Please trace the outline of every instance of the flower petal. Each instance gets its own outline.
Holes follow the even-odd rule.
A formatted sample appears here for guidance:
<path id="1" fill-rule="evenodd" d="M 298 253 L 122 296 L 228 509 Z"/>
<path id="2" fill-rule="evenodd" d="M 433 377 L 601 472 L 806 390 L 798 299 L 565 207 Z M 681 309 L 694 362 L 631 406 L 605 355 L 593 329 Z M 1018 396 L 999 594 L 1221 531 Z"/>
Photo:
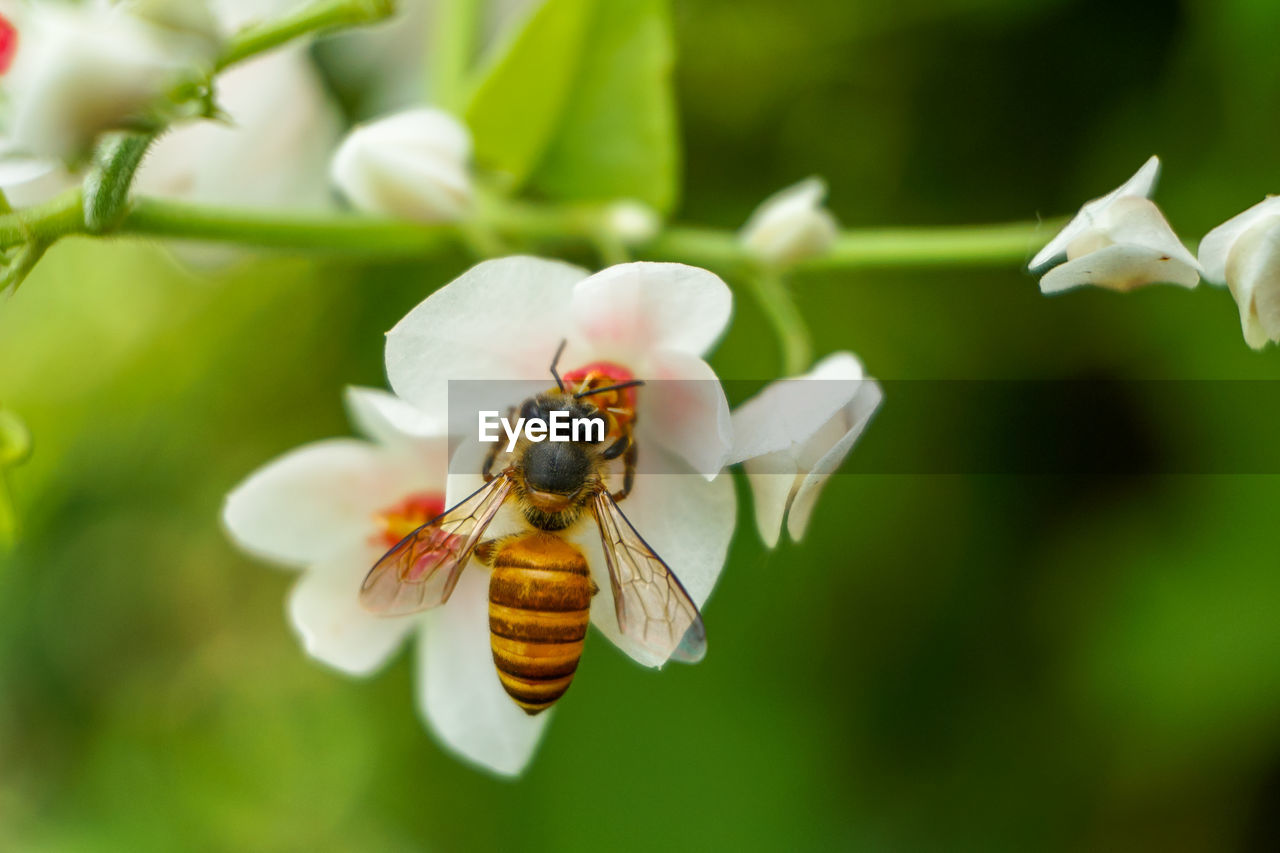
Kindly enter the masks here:
<path id="1" fill-rule="evenodd" d="M 1173 258 L 1160 250 L 1130 245 L 1112 245 L 1082 256 L 1054 268 L 1041 278 L 1040 285 L 1043 293 L 1054 293 L 1086 285 L 1091 285 L 1119 291 L 1127 291 L 1143 285 L 1159 283 L 1171 283 L 1193 288 L 1200 281 L 1197 269 Z"/>
<path id="2" fill-rule="evenodd" d="M 1098 225 L 1098 220 L 1118 198 L 1133 196 L 1146 198 L 1151 195 L 1160 172 L 1159 157 L 1152 155 L 1134 175 L 1118 188 L 1107 194 L 1085 204 L 1067 226 L 1036 254 L 1028 266 L 1030 270 L 1037 271 L 1067 253 L 1068 246 L 1085 231 Z"/>
<path id="3" fill-rule="evenodd" d="M 426 412 L 447 412 L 449 380 L 546 379 L 551 358 L 568 331 L 565 308 L 575 284 L 587 276 L 584 270 L 564 263 L 523 256 L 484 261 L 427 298 L 404 317 L 387 335 L 386 367 L 391 386 L 399 396 Z"/>
<path id="4" fill-rule="evenodd" d="M 471 762 L 504 775 L 518 775 L 532 757 L 552 710 L 530 717 L 504 692 L 493 663 L 488 626 L 488 573 L 474 565 L 464 571 L 448 603 L 428 613 L 418 658 L 418 692 L 420 709 L 430 727 L 450 751 Z"/>
<path id="5" fill-rule="evenodd" d="M 709 482 L 670 457 L 661 462 L 661 471 L 683 470 L 689 473 L 638 474 L 632 494 L 619 505 L 633 526 L 653 549 L 670 567 L 696 605 L 701 608 L 710 594 L 723 568 L 735 525 L 736 499 L 731 477 L 723 475 Z M 594 521 L 588 519 L 573 528 L 569 535 L 583 550 L 601 592 L 592 602 L 592 620 L 598 629 L 628 655 L 645 666 L 658 667 L 665 663 L 637 643 L 622 635 L 618 628 L 611 589 L 599 533 Z"/>
<path id="6" fill-rule="evenodd" d="M 333 439 L 302 446 L 278 458 L 253 473 L 228 495 L 223 510 L 223 522 L 229 534 L 241 547 L 265 559 L 291 565 L 304 565 L 326 559 L 337 550 L 364 539 L 372 532 L 372 514 L 399 494 L 391 487 L 384 455 L 373 445 L 355 439 Z"/>
<path id="7" fill-rule="evenodd" d="M 345 397 L 350 418 L 357 429 L 369 438 L 385 446 L 395 446 L 408 440 L 442 438 L 447 435 L 447 424 L 443 416 L 422 411 L 394 395 L 379 389 L 355 386 L 349 386 L 346 390 Z"/>
<path id="8" fill-rule="evenodd" d="M 1237 241 L 1243 234 L 1262 222 L 1273 217 L 1280 221 L 1280 196 L 1270 196 L 1212 230 L 1202 239 L 1198 250 L 1199 260 L 1203 267 L 1206 280 L 1220 285 L 1226 283 L 1226 269 L 1229 255 Z"/>
<path id="9" fill-rule="evenodd" d="M 698 357 L 680 351 L 666 351 L 652 354 L 645 378 L 656 379 L 643 389 L 645 395 L 642 405 L 644 417 L 639 420 L 637 441 L 651 438 L 672 451 L 705 477 L 714 478 L 722 469 L 733 442 L 732 421 L 723 388 L 711 367 Z"/>
<path id="10" fill-rule="evenodd" d="M 1199 262 L 1177 236 L 1160 210 L 1153 201 L 1138 197 L 1125 197 L 1116 200 L 1109 210 L 1106 234 L 1112 243 L 1135 245 L 1158 250 L 1190 268 L 1201 271 Z"/>
<path id="11" fill-rule="evenodd" d="M 1258 247 L 1253 262 L 1254 274 L 1257 278 L 1254 288 L 1254 302 L 1260 325 L 1269 340 L 1280 341 L 1280 221 L 1266 229 L 1264 239 Z"/>
<path id="12" fill-rule="evenodd" d="M 669 349 L 700 356 L 710 350 L 724 332 L 732 312 L 732 294 L 721 278 L 706 270 L 677 263 L 637 262 L 612 266 L 578 283 L 573 292 L 572 315 L 581 333 L 603 357 L 625 361 L 655 349 Z"/>
<path id="13" fill-rule="evenodd" d="M 1264 219 L 1240 236 L 1229 253 L 1224 273 L 1230 290 L 1238 305 L 1245 340 L 1253 349 L 1262 349 L 1269 341 L 1280 340 L 1280 221 Z"/>
<path id="14" fill-rule="evenodd" d="M 400 645 L 407 634 L 421 624 L 421 616 L 385 617 L 376 616 L 363 609 L 358 602 L 358 593 L 364 577 L 383 552 L 383 548 L 362 543 L 339 551 L 305 571 L 291 593 L 288 604 L 291 621 L 309 655 L 331 666 L 353 675 L 364 675 L 380 667 Z"/>
<path id="15" fill-rule="evenodd" d="M 882 401 L 883 393 L 876 382 L 864 382 L 860 388 L 857 396 L 842 414 L 846 431 L 809 469 L 795 491 L 787 515 L 788 532 L 793 541 L 800 541 L 806 529 L 818 496 L 822 488 L 843 462 Z"/>
<path id="16" fill-rule="evenodd" d="M 77 183 L 75 177 L 59 162 L 28 157 L 8 152 L 8 142 L 0 140 L 0 189 L 13 207 L 19 209 L 44 202 Z"/>
<path id="17" fill-rule="evenodd" d="M 788 450 L 794 445 L 805 442 L 857 395 L 864 376 L 862 365 L 850 352 L 839 352 L 826 357 L 802 377 L 775 381 L 733 411 L 732 426 L 734 444 L 726 463 L 731 464 L 769 453 Z"/>
<path id="18" fill-rule="evenodd" d="M 786 451 L 776 451 L 747 459 L 742 465 L 751 487 L 754 510 L 757 526 L 764 544 L 771 549 L 777 546 L 783 521 L 797 483 L 798 466 L 793 455 Z"/>

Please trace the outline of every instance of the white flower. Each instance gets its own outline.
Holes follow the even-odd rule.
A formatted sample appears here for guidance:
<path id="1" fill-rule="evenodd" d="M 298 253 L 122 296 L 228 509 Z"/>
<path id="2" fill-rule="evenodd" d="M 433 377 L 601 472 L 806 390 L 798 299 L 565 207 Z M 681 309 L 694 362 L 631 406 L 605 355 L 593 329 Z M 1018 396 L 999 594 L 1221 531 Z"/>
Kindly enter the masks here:
<path id="1" fill-rule="evenodd" d="M 1204 267 L 1206 279 L 1217 284 L 1226 284 L 1238 304 L 1245 341 L 1255 349 L 1261 349 L 1269 341 L 1280 341 L 1280 196 L 1271 196 L 1211 231 L 1202 241 L 1199 248 L 1199 258 Z"/>
<path id="2" fill-rule="evenodd" d="M 426 222 L 457 220 L 469 209 L 472 192 L 468 164 L 471 147 L 469 134 L 464 126 L 445 112 L 431 108 L 419 108 L 396 114 L 356 128 L 346 137 L 333 159 L 332 180 L 355 207 L 364 211 Z"/>
<path id="3" fill-rule="evenodd" d="M 347 673 L 366 674 L 380 666 L 419 623 L 415 618 L 382 618 L 367 613 L 356 601 L 361 582 L 378 558 L 402 537 L 443 511 L 448 452 L 443 421 L 435 422 L 388 393 L 371 389 L 348 388 L 347 401 L 352 420 L 370 440 L 330 439 L 299 447 L 259 469 L 229 494 L 222 514 L 227 532 L 242 547 L 259 558 L 305 570 L 290 596 L 289 613 L 309 654 Z"/>
<path id="4" fill-rule="evenodd" d="M 19 40 L 13 66 L 2 79 L 8 97 L 6 130 L 10 143 L 24 155 L 71 161 L 84 157 L 98 134 L 145 117 L 186 72 L 207 65 L 213 56 L 209 39 L 163 27 L 132 15 L 126 9 L 97 4 L 78 6 L 40 3 L 23 6 L 14 13 Z"/>
<path id="5" fill-rule="evenodd" d="M 1069 224 L 1033 258 L 1028 268 L 1036 271 L 1065 256 L 1067 262 L 1053 268 L 1040 279 L 1042 293 L 1053 293 L 1085 285 L 1093 285 L 1119 291 L 1127 291 L 1143 285 L 1165 282 L 1194 287 L 1199 281 L 1200 265 L 1177 237 L 1158 208 L 1149 198 L 1159 174 L 1159 157 L 1153 156 L 1125 184 L 1108 194 L 1085 204 Z"/>
<path id="6" fill-rule="evenodd" d="M 879 384 L 864 375 L 862 366 L 852 354 L 843 352 L 828 356 L 803 377 L 776 381 L 733 411 L 734 447 L 729 460 L 742 462 L 753 491 L 756 519 L 762 538 L 770 548 L 777 544 L 785 515 L 791 539 L 801 540 L 822 487 L 843 461 L 883 399 Z"/>
<path id="7" fill-rule="evenodd" d="M 758 259 L 773 266 L 786 266 L 822 254 L 828 250 L 838 236 L 838 227 L 833 216 L 823 205 L 826 189 L 824 182 L 816 177 L 811 177 L 777 193 L 764 201 L 750 217 L 740 234 L 740 238 L 749 251 Z"/>
<path id="8" fill-rule="evenodd" d="M 588 365 L 620 380 L 639 378 L 649 383 L 638 391 L 636 436 L 640 468 L 633 491 L 620 505 L 636 529 L 670 566 L 696 604 L 705 602 L 722 568 L 734 525 L 735 498 L 730 478 L 697 476 L 719 472 L 731 443 L 728 407 L 717 377 L 701 357 L 720 337 L 731 314 L 731 294 L 722 281 L 707 271 L 677 264 L 637 263 L 614 266 L 593 275 L 564 263 L 521 257 L 482 262 L 413 309 L 387 336 L 387 373 L 396 394 L 427 411 L 445 410 L 450 380 L 535 380 L 539 389 L 553 385 L 548 368 L 560 342 L 567 342 L 559 367 L 566 382 Z M 578 524 L 567 533 L 585 554 L 601 591 L 592 604 L 591 620 L 606 636 L 641 664 L 657 667 L 665 662 L 619 632 L 598 532 L 593 524 Z M 462 581 L 442 610 L 477 645 L 487 644 L 483 571 L 465 570 Z M 447 657 L 445 647 L 428 642 L 426 707 L 438 721 L 438 706 L 451 700 L 430 678 L 434 656 Z M 481 486 L 479 473 L 458 473 L 456 458 L 447 493 L 452 504 Z M 497 700 L 505 695 L 491 666 L 474 674 Z"/>
<path id="9" fill-rule="evenodd" d="M 468 569 L 447 605 L 425 613 L 398 617 L 373 616 L 358 604 L 358 593 L 365 575 L 389 547 L 446 508 L 448 450 L 444 420 L 431 418 L 390 394 L 372 389 L 351 388 L 346 399 L 354 423 L 372 440 L 334 439 L 305 445 L 271 462 L 247 478 L 227 498 L 222 518 L 229 534 L 244 550 L 264 559 L 303 570 L 289 597 L 289 616 L 309 655 L 345 672 L 361 676 L 377 669 L 416 631 L 423 645 L 419 658 L 419 693 L 431 699 L 420 703 L 427 723 L 450 749 L 483 766 L 504 774 L 517 774 L 530 759 L 548 714 L 530 718 L 501 690 L 494 671 L 487 633 L 486 572 Z"/>

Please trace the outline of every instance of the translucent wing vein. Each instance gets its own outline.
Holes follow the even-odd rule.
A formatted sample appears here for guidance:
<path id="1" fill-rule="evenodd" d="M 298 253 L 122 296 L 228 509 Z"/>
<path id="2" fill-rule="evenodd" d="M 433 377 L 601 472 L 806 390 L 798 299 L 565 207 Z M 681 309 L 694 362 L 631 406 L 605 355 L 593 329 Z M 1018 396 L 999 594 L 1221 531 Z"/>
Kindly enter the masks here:
<path id="1" fill-rule="evenodd" d="M 698 609 L 672 571 L 634 529 L 608 493 L 603 491 L 594 498 L 593 510 L 602 537 L 607 566 L 612 586 L 617 619 L 621 632 L 663 660 L 671 658 L 694 663 L 705 655 L 706 643 L 705 632 Z"/>
<path id="2" fill-rule="evenodd" d="M 448 600 L 462 571 L 490 523 L 511 492 L 513 482 L 504 473 L 437 518 L 419 528 L 396 545 L 378 561 L 367 576 L 360 591 L 360 603 L 369 611 L 386 616 L 403 615 L 432 608 Z"/>

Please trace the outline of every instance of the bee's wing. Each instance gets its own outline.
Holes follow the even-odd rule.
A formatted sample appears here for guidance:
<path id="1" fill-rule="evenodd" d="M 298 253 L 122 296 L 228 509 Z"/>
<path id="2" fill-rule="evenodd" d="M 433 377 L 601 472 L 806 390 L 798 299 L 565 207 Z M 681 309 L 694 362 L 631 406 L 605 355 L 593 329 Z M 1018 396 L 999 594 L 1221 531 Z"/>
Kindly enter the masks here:
<path id="1" fill-rule="evenodd" d="M 509 495 L 513 485 L 512 480 L 503 473 L 452 508 L 407 536 L 382 557 L 365 578 L 358 597 L 362 606 L 373 613 L 389 616 L 409 614 L 434 607 L 447 601 L 460 575 L 487 527 Z"/>
<path id="2" fill-rule="evenodd" d="M 660 658 L 692 662 L 700 661 L 706 652 L 705 630 L 697 607 L 672 571 L 635 530 L 609 494 L 602 489 L 594 499 L 593 510 L 603 541 L 603 548 L 611 583 L 618 625 L 623 635 L 639 643 Z"/>

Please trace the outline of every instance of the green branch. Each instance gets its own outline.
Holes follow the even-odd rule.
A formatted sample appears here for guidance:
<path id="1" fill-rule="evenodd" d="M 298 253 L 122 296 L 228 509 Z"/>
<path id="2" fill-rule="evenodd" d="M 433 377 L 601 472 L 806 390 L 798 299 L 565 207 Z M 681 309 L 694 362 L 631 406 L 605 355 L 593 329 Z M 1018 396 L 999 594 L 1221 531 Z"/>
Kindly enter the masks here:
<path id="1" fill-rule="evenodd" d="M 402 221 L 352 215 L 266 212 L 252 209 L 229 208 L 144 197 L 139 197 L 117 230 L 118 234 L 228 243 L 265 248 L 321 251 L 387 257 L 428 257 L 458 245 L 461 239 L 458 228 L 451 226 L 427 226 Z"/>
<path id="2" fill-rule="evenodd" d="M 785 282 L 779 275 L 770 271 L 760 270 L 742 277 L 749 284 L 756 299 L 772 326 L 781 346 L 784 376 L 796 376 L 805 372 L 812 362 L 813 348 L 810 331 Z"/>
<path id="3" fill-rule="evenodd" d="M 317 0 L 277 19 L 251 25 L 230 38 L 214 69 L 219 71 L 251 57 L 274 49 L 298 37 L 329 30 L 375 23 L 392 15 L 395 11 L 395 0 Z"/>
<path id="4" fill-rule="evenodd" d="M 136 196 L 126 213 L 109 233 L 228 243 L 283 249 L 329 251 L 403 257 L 427 257 L 463 243 L 463 228 L 455 225 L 423 225 L 397 220 L 354 215 L 269 211 L 195 203 Z M 875 267 L 913 267 L 947 265 L 1016 265 L 1041 246 L 1052 232 L 1056 224 L 1027 222 L 997 225 L 929 228 L 845 230 L 829 253 L 796 265 L 797 272 Z M 533 250 L 546 248 L 558 253 L 576 246 L 591 249 L 599 237 L 599 224 L 586 208 L 522 203 L 518 213 L 489 220 L 499 237 Z M 644 258 L 677 260 L 730 273 L 753 272 L 755 263 L 733 231 L 703 227 L 673 226 L 637 252 Z M 82 190 L 73 189 L 44 204 L 0 216 L 0 250 L 35 241 L 51 244 L 61 237 L 88 232 L 82 214 Z"/>

